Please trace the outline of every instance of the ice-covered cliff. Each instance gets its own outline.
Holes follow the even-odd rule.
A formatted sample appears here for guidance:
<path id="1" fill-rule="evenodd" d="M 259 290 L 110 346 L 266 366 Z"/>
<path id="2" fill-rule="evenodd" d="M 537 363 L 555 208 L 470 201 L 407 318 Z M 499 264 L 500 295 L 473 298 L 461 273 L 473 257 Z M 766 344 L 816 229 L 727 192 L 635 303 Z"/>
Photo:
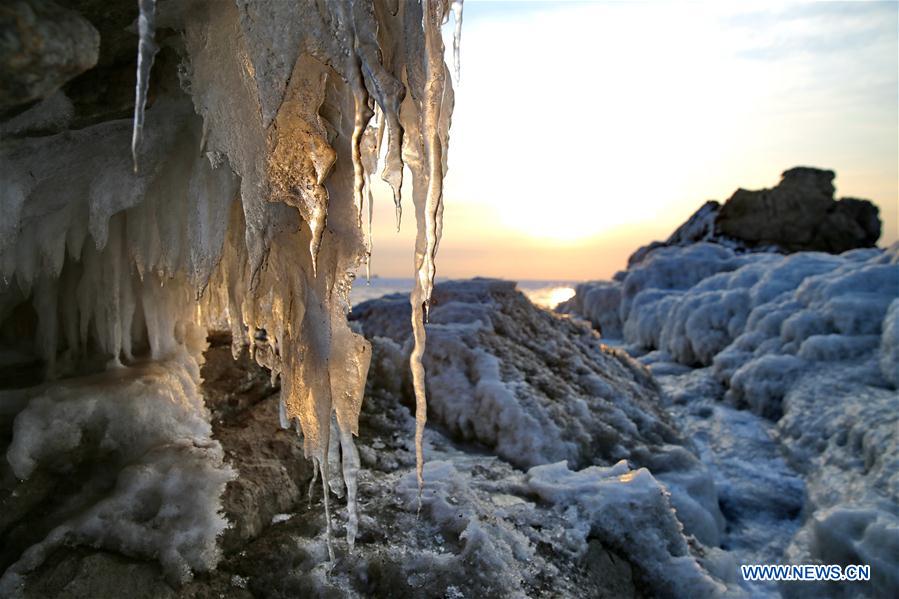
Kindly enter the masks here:
<path id="1" fill-rule="evenodd" d="M 348 294 L 354 270 L 367 258 L 363 221 L 371 203 L 369 179 L 379 174 L 394 188 L 398 219 L 404 168 L 412 174 L 411 197 L 416 224 L 414 316 L 418 349 L 424 346 L 423 314 L 430 299 L 441 226 L 442 196 L 453 95 L 440 32 L 452 9 L 448 0 L 348 2 L 223 2 L 218 0 L 105 2 L 18 0 L 2 10 L 0 55 L 4 85 L 0 153 L 0 328 L 3 386 L 32 389 L 5 391 L 1 403 L 12 427 L 7 456 L 17 478 L 30 478 L 78 447 L 95 447 L 121 470 L 103 485 L 120 488 L 127 503 L 132 468 L 156 455 L 159 472 L 140 483 L 145 493 L 178 492 L 179 467 L 165 468 L 170 444 L 198 445 L 196 471 L 210 474 L 195 501 L 207 505 L 209 522 L 192 528 L 190 542 L 168 547 L 179 523 L 191 506 L 157 501 L 159 537 L 117 532 L 116 508 L 84 494 L 51 529 L 24 531 L 20 548 L 35 544 L 8 572 L 4 585 L 40 561 L 38 548 L 72 535 L 137 555 L 160 558 L 176 580 L 216 564 L 215 537 L 222 527 L 215 506 L 230 472 L 208 430 L 195 384 L 207 327 L 228 323 L 236 353 L 243 344 L 280 379 L 283 424 L 298 423 L 308 456 L 317 462 L 323 481 L 334 475 L 346 479 L 352 521 L 356 464 L 352 447 L 371 350 L 369 343 L 347 327 Z M 183 426 L 154 425 L 153 413 L 179 413 Z M 134 456 L 121 446 L 123 436 L 135 435 L 147 452 Z M 342 448 L 343 462 L 324 459 L 334 442 Z M 21 483 L 7 475 L 3 493 L 16 493 Z M 110 532 L 89 523 L 94 516 L 113 522 Z M 424 394 L 419 393 L 419 436 L 424 423 Z M 6 83 L 19 87 L 20 95 L 6 94 Z M 16 562 L 11 549 L 2 566 Z M 413 357 L 416 378 L 424 375 Z"/>

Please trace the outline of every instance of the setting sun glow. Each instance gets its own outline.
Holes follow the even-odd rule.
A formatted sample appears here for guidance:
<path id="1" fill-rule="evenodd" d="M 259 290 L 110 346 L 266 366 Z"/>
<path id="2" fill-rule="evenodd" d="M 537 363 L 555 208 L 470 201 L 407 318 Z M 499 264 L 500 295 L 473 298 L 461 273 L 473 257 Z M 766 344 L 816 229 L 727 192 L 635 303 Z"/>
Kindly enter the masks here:
<path id="1" fill-rule="evenodd" d="M 447 276 L 489 275 L 510 278 L 604 278 L 624 267 L 628 255 L 640 245 L 666 237 L 707 199 L 725 200 L 739 187 L 754 189 L 776 185 L 782 171 L 800 164 L 836 170 L 837 195 L 869 198 L 880 206 L 884 246 L 897 240 L 899 90 L 895 3 L 866 3 L 848 7 L 842 3 L 666 3 L 582 2 L 514 3 L 466 1 L 462 49 L 462 80 L 457 84 L 445 198 L 445 232 L 438 261 L 438 273 Z M 376 185 L 374 269 L 383 276 L 407 276 L 411 269 L 411 209 L 407 192 L 407 222 L 398 237 L 394 231 L 392 202 L 386 186 Z"/>

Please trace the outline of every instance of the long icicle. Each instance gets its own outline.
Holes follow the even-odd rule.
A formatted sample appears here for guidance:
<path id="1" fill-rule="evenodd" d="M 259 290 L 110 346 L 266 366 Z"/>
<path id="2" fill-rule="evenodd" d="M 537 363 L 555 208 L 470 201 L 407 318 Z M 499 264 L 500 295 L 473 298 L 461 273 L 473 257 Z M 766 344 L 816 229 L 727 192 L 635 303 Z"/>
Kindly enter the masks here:
<path id="1" fill-rule="evenodd" d="M 444 95 L 445 79 L 445 68 L 443 62 L 443 45 L 439 30 L 442 19 L 442 3 L 434 0 L 422 0 L 422 22 L 425 40 L 425 91 L 422 116 L 424 144 L 428 173 L 428 186 L 424 210 L 425 240 L 424 252 L 416 257 L 417 281 L 410 298 L 412 310 L 412 321 L 414 345 L 410 360 L 416 403 L 416 429 L 415 436 L 416 458 L 416 471 L 419 490 L 419 510 L 421 506 L 421 495 L 424 483 L 423 472 L 423 438 L 427 415 L 427 403 L 424 366 L 422 361 L 426 345 L 425 323 L 428 318 L 428 309 L 434 284 L 435 270 L 434 260 L 440 229 L 443 176 L 443 149 L 439 134 L 440 112 Z"/>
<path id="2" fill-rule="evenodd" d="M 156 0 L 138 0 L 139 12 L 138 24 L 139 34 L 135 97 L 132 139 L 132 152 L 134 173 L 137 174 L 139 169 L 138 154 L 143 137 L 143 130 L 147 97 L 151 70 L 158 48 L 155 42 L 155 26 Z"/>
<path id="3" fill-rule="evenodd" d="M 366 273 L 366 284 L 371 286 L 371 269 L 373 250 L 373 194 L 371 184 L 371 175 L 376 171 L 379 158 L 381 154 L 381 146 L 383 138 L 383 131 L 385 126 L 384 113 L 377 104 L 375 104 L 374 121 L 374 137 L 373 148 L 366 148 L 372 153 L 367 156 L 368 162 L 362 160 L 365 167 L 364 180 L 364 197 L 367 201 L 368 209 L 368 217 L 366 237 L 366 255 L 365 259 Z M 369 126 L 368 133 L 372 132 L 373 127 Z"/>
<path id="4" fill-rule="evenodd" d="M 425 97 L 423 102 L 424 142 L 428 173 L 428 184 L 425 217 L 427 247 L 425 255 L 424 298 L 425 321 L 427 322 L 436 271 L 435 264 L 436 250 L 439 243 L 438 233 L 441 227 L 439 221 L 443 192 L 443 147 L 439 133 L 440 117 L 446 80 L 443 58 L 443 44 L 440 29 L 442 4 L 434 0 L 425 0 L 423 7 L 426 63 L 425 76 Z"/>

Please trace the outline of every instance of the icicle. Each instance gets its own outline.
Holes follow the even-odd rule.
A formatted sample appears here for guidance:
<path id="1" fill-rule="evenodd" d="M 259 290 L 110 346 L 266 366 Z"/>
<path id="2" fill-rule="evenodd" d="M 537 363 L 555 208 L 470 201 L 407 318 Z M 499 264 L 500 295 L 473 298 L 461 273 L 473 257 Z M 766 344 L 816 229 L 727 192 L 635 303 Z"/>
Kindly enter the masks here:
<path id="1" fill-rule="evenodd" d="M 428 310 L 436 274 L 435 257 L 442 228 L 442 192 L 444 167 L 443 152 L 443 141 L 440 135 L 441 115 L 446 87 L 446 73 L 442 57 L 444 49 L 439 27 L 443 21 L 442 3 L 434 0 L 422 0 L 422 24 L 424 35 L 425 52 L 423 89 L 424 93 L 421 104 L 420 127 L 424 147 L 427 189 L 424 197 L 418 196 L 415 201 L 421 213 L 418 219 L 419 230 L 416 241 L 416 284 L 410 296 L 414 345 L 410 360 L 416 403 L 416 471 L 419 488 L 419 507 L 423 485 L 423 438 L 427 415 L 427 404 L 424 367 L 422 361 L 426 344 L 425 324 L 428 318 Z"/>
<path id="2" fill-rule="evenodd" d="M 403 166 L 402 161 L 395 155 L 400 151 L 391 149 L 396 146 L 402 147 L 403 130 L 397 121 L 396 125 L 388 125 L 388 147 L 387 158 L 380 177 L 391 186 L 395 205 L 396 232 L 400 232 L 401 228 L 402 214 L 402 196 Z M 399 161 L 398 168 L 391 160 Z"/>
<path id="3" fill-rule="evenodd" d="M 366 259 L 366 283 L 369 287 L 371 284 L 371 264 L 373 249 L 373 237 L 372 233 L 373 211 L 373 198 L 371 193 L 368 189 L 368 185 L 366 185 L 368 204 L 368 227 L 367 236 Z"/>
<path id="4" fill-rule="evenodd" d="M 354 546 L 355 540 L 358 530 L 357 487 L 357 476 L 360 465 L 359 455 L 354 443 L 351 432 L 340 430 L 341 451 L 342 455 L 343 477 L 346 487 L 348 520 L 346 527 L 347 542 L 351 551 Z"/>
<path id="5" fill-rule="evenodd" d="M 326 540 L 330 561 L 334 562 L 335 556 L 332 540 L 333 536 L 330 511 L 329 490 L 329 466 L 327 458 L 319 461 L 321 473 L 325 514 L 326 524 Z"/>
<path id="6" fill-rule="evenodd" d="M 453 0 L 451 7 L 454 17 L 453 57 L 454 61 L 454 71 L 456 84 L 460 81 L 460 50 L 463 15 L 463 4 L 464 0 Z"/>
<path id="7" fill-rule="evenodd" d="M 371 187 L 371 174 L 377 170 L 377 166 L 383 134 L 383 112 L 376 105 L 374 114 L 375 123 L 367 128 L 362 144 L 365 150 L 362 159 L 365 170 L 364 175 L 364 186 L 363 191 L 368 207 L 368 225 L 366 233 L 366 253 L 365 257 L 366 273 L 366 284 L 371 285 L 371 263 L 373 252 L 373 234 L 372 230 L 373 216 L 373 195 Z"/>
<path id="8" fill-rule="evenodd" d="M 414 345 L 410 360 L 410 367 L 413 378 L 413 387 L 416 405 L 415 417 L 416 421 L 415 438 L 416 460 L 416 471 L 419 490 L 419 508 L 421 501 L 421 494 L 423 487 L 423 438 L 427 417 L 427 405 L 425 383 L 425 372 L 422 360 L 425 351 L 426 339 L 423 308 L 424 303 L 422 286 L 419 281 L 413 289 L 410 299 L 412 307 L 412 324 L 414 340 Z"/>
<path id="9" fill-rule="evenodd" d="M 429 307 L 436 272 L 435 263 L 436 252 L 439 241 L 442 196 L 443 188 L 443 146 L 439 135 L 440 115 L 443 100 L 445 83 L 445 66 L 443 60 L 443 46 L 440 30 L 440 24 L 442 20 L 441 4 L 433 0 L 423 0 L 423 21 L 426 59 L 425 64 L 425 97 L 423 102 L 424 140 L 428 174 L 428 185 L 425 218 L 427 247 L 422 267 L 425 271 L 419 270 L 419 277 L 424 282 L 424 316 L 427 323 L 429 315 Z"/>
<path id="10" fill-rule="evenodd" d="M 326 223 L 327 213 L 326 209 L 321 209 L 317 207 L 313 209 L 313 213 L 308 223 L 310 228 L 311 236 L 309 248 L 313 274 L 313 278 L 317 276 L 318 258 Z"/>
<path id="11" fill-rule="evenodd" d="M 339 473 L 341 470 L 341 446 L 340 431 L 337 424 L 336 418 L 332 415 L 330 426 L 329 440 L 326 457 L 329 468 L 329 472 L 335 472 Z M 343 479 L 339 476 L 331 476 L 328 482 L 329 490 L 337 497 L 341 499 L 344 495 Z"/>
<path id="12" fill-rule="evenodd" d="M 355 54 L 351 52 L 350 65 L 350 71 L 352 75 L 351 84 L 354 100 L 354 128 L 351 141 L 353 168 L 354 173 L 353 184 L 354 200 L 357 208 L 358 224 L 361 230 L 363 225 L 364 191 L 366 177 L 362 149 L 363 137 L 367 129 L 368 124 L 374 114 L 369 105 L 369 97 L 363 82 L 358 59 Z"/>
<path id="13" fill-rule="evenodd" d="M 317 464 L 317 459 L 313 457 L 313 477 L 309 485 L 307 493 L 308 504 L 311 509 L 312 504 L 315 486 L 318 480 L 319 476 L 319 472 Z"/>
<path id="14" fill-rule="evenodd" d="M 403 129 L 400 125 L 400 107 L 407 92 L 406 86 L 401 82 L 402 61 L 406 56 L 388 58 L 381 45 L 384 29 L 375 13 L 373 2 L 353 2 L 352 7 L 355 37 L 355 50 L 364 76 L 365 84 L 383 115 L 388 135 L 388 143 L 381 178 L 391 186 L 397 211 L 397 228 L 401 214 L 401 191 L 404 165 L 402 153 L 403 145 Z M 395 16 L 400 6 L 395 6 L 391 13 Z"/>
<path id="15" fill-rule="evenodd" d="M 136 89 L 132 139 L 132 152 L 134 173 L 138 174 L 138 152 L 142 141 L 145 111 L 149 83 L 150 73 L 158 47 L 155 42 L 155 22 L 156 0 L 138 0 L 139 10 L 138 26 L 139 35 L 136 82 Z"/>

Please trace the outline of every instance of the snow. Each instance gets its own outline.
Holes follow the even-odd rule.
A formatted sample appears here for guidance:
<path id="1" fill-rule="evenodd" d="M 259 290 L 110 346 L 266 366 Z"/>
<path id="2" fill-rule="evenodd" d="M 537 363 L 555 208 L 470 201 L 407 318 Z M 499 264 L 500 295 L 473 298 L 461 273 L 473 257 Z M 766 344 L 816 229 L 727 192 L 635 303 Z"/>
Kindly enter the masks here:
<path id="1" fill-rule="evenodd" d="M 419 594 L 440 595 L 452 586 L 465 596 L 575 596 L 603 591 L 613 593 L 628 578 L 653 595 L 672 595 L 671 580 L 683 596 L 706 596 L 737 590 L 719 577 L 728 559 L 714 549 L 703 549 L 685 533 L 666 486 L 646 469 L 633 468 L 623 461 L 611 466 L 586 466 L 579 471 L 568 468 L 565 462 L 543 464 L 524 470 L 512 467 L 506 460 L 472 446 L 438 422 L 426 430 L 424 442 L 428 459 L 424 467 L 425 483 L 419 501 L 413 447 L 402 432 L 415 426 L 400 398 L 409 391 L 396 377 L 405 362 L 394 340 L 375 336 L 372 369 L 363 416 L 368 434 L 360 439 L 360 451 L 367 466 L 360 483 L 372 493 L 361 526 L 384 543 L 358 545 L 352 562 L 362 568 L 399 569 L 402 574 L 394 591 L 407 585 Z M 456 285 L 456 309 L 484 301 L 484 281 Z M 431 329 L 449 303 L 445 283 L 436 287 Z M 493 294 L 495 303 L 547 316 L 520 297 L 506 305 L 512 297 Z M 432 333 L 426 361 L 430 378 L 443 369 L 427 358 L 442 341 Z M 389 515 L 389 534 L 383 535 L 385 514 Z M 392 314 L 391 319 L 406 322 L 403 314 Z M 330 579 L 335 586 L 343 575 L 338 573 Z M 645 453 L 655 453 L 657 448 L 644 447 Z M 371 310 L 372 320 L 383 313 Z M 533 368 L 547 369 L 535 360 Z M 609 386 L 618 390 L 618 380 Z M 352 584 L 344 578 L 339 585 Z"/>

